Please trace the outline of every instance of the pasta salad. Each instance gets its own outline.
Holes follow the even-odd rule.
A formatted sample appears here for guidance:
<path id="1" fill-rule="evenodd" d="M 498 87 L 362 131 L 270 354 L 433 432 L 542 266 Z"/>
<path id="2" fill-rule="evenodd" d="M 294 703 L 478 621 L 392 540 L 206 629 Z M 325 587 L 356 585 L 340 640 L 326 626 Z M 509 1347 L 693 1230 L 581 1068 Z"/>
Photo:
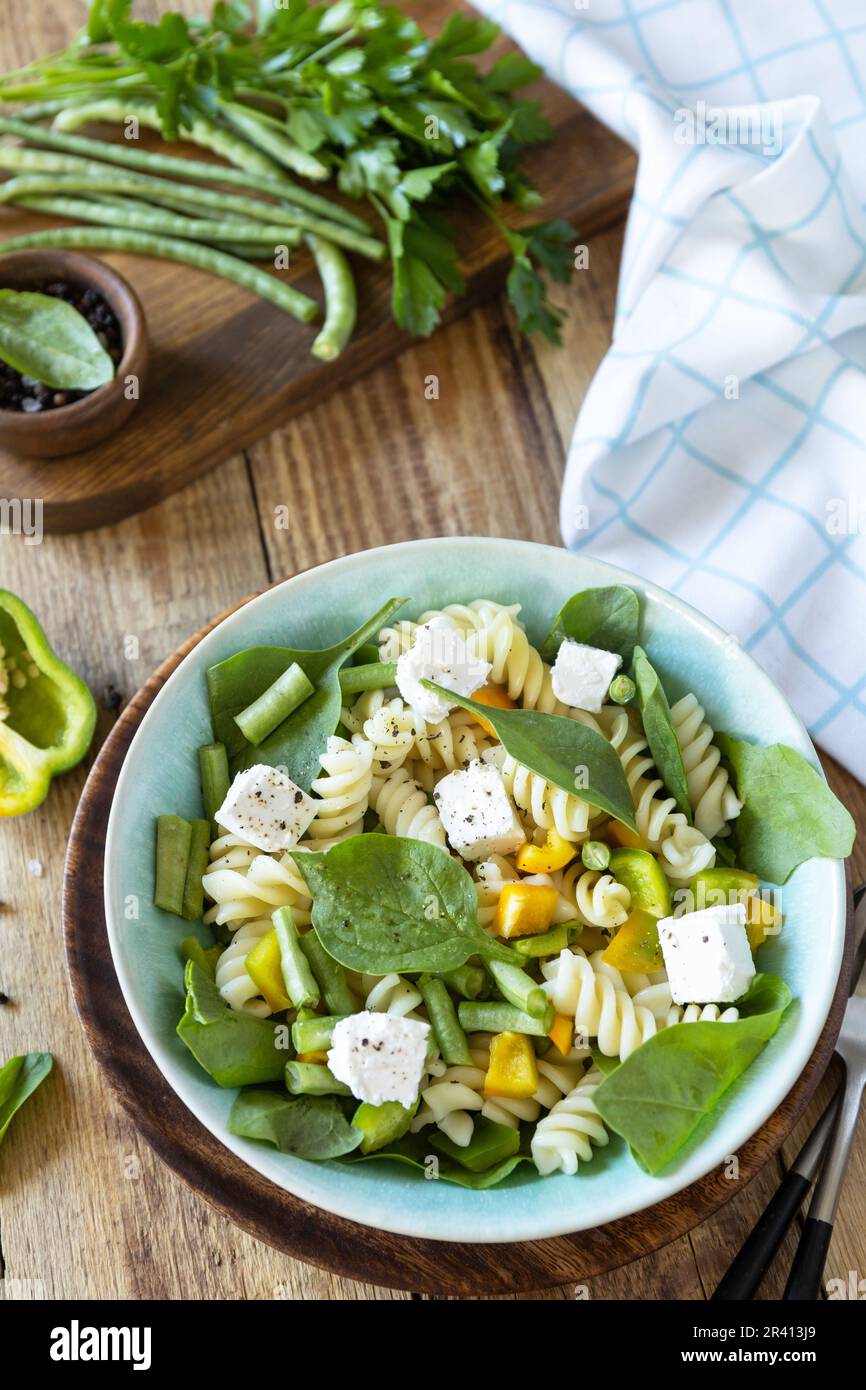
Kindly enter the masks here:
<path id="1" fill-rule="evenodd" d="M 792 748 L 755 745 L 712 729 L 697 691 L 669 700 L 662 677 L 641 643 L 641 609 L 633 590 L 617 585 L 582 591 L 568 599 L 536 647 L 521 622 L 519 605 L 477 598 L 409 619 L 395 598 L 340 644 L 315 652 L 263 646 L 238 652 L 206 673 L 214 742 L 199 749 L 203 814 L 190 820 L 166 813 L 156 823 L 155 904 L 199 926 L 184 942 L 186 1006 L 177 1033 L 217 1085 L 238 1089 L 230 1131 L 311 1160 L 400 1160 L 418 1175 L 489 1188 L 523 1164 L 542 1175 L 575 1174 L 616 1134 L 651 1174 L 673 1161 L 777 1029 L 792 996 L 781 977 L 761 970 L 762 944 L 784 927 L 775 886 L 812 855 L 846 855 L 853 825 L 816 770 Z"/>

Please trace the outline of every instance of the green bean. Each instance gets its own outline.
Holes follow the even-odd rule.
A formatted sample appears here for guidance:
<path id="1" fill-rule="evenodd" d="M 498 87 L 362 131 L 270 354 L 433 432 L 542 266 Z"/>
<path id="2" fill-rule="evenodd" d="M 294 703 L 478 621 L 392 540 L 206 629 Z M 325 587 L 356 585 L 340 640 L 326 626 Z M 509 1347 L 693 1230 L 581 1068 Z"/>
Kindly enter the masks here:
<path id="1" fill-rule="evenodd" d="M 545 957 L 560 953 L 563 949 L 567 948 L 570 942 L 570 936 L 567 924 L 560 924 L 544 934 L 519 938 L 511 943 L 514 950 L 520 955 L 528 959 Z"/>
<path id="2" fill-rule="evenodd" d="M 488 978 L 485 971 L 479 966 L 465 964 L 451 971 L 444 972 L 440 977 L 450 989 L 459 994 L 465 999 L 470 1000 L 476 999 L 484 993 L 487 985 Z"/>
<path id="3" fill-rule="evenodd" d="M 163 123 L 155 102 L 145 101 L 127 101 L 113 97 L 92 102 L 69 106 L 55 118 L 54 129 L 62 133 L 72 133 L 83 126 L 94 123 L 126 123 L 131 120 L 162 133 Z M 179 132 L 181 140 L 209 149 L 245 171 L 271 177 L 280 175 L 280 167 L 263 153 L 235 135 L 203 117 L 197 116 Z"/>
<path id="4" fill-rule="evenodd" d="M 351 694 L 373 689 L 393 687 L 396 679 L 396 662 L 373 662 L 368 664 L 354 667 L 345 667 L 340 670 L 339 677 L 342 694 Z"/>
<path id="5" fill-rule="evenodd" d="M 300 1009 L 319 1005 L 320 991 L 307 959 L 301 948 L 299 937 L 291 911 L 287 906 L 276 910 L 272 916 L 273 925 L 280 948 L 281 970 L 287 995 L 295 1008 Z M 310 1047 L 301 1050 L 315 1050 Z"/>
<path id="6" fill-rule="evenodd" d="M 314 1014 L 310 1017 L 298 1018 L 292 1026 L 292 1043 L 296 1053 L 305 1054 L 313 1052 L 326 1051 L 330 1048 L 334 1028 L 346 1015 L 323 1016 Z"/>
<path id="7" fill-rule="evenodd" d="M 304 177 L 314 180 L 322 180 L 328 177 L 328 168 L 317 158 L 297 145 L 276 123 L 272 123 L 260 113 L 255 113 L 250 109 L 230 103 L 221 108 L 222 113 L 231 125 L 255 147 L 264 152 L 279 166 L 283 166 Z"/>
<path id="8" fill-rule="evenodd" d="M 230 786 L 230 777 L 226 747 L 221 743 L 202 745 L 198 751 L 199 768 L 204 811 L 213 828 L 214 834 L 219 833 L 215 815 L 224 802 Z"/>
<path id="9" fill-rule="evenodd" d="M 174 815 L 164 815 L 157 818 L 156 827 L 156 871 L 154 901 L 158 908 L 177 916 L 182 914 L 192 832 L 191 823 Z"/>
<path id="10" fill-rule="evenodd" d="M 283 176 L 273 177 L 248 173 L 244 170 L 131 147 L 45 129 L 11 117 L 0 117 L 0 134 L 13 135 L 44 148 L 32 154 L 56 151 L 94 161 L 162 174 L 179 176 L 186 181 L 223 184 L 249 189 L 291 201 L 329 220 L 339 222 L 360 233 L 370 235 L 370 226 L 366 221 L 337 203 L 304 188 Z M 10 147 L 2 147 L 2 159 L 8 159 Z"/>
<path id="11" fill-rule="evenodd" d="M 182 916 L 189 921 L 197 921 L 202 917 L 204 906 L 203 876 L 209 864 L 209 848 L 211 837 L 211 826 L 209 820 L 195 819 L 191 823 L 191 832 L 189 852 L 182 907 Z"/>
<path id="12" fill-rule="evenodd" d="M 315 302 L 270 274 L 228 255 L 197 243 L 171 239 L 123 229 L 106 229 L 88 226 L 40 232 L 14 238 L 2 244 L 3 253 L 26 249 L 77 248 L 123 251 L 186 264 L 221 277 L 239 285 L 305 322 L 311 322 L 319 312 Z"/>
<path id="13" fill-rule="evenodd" d="M 626 705 L 634 699 L 636 694 L 636 685 L 628 676 L 622 674 L 615 677 L 611 682 L 608 692 L 608 698 L 613 702 L 620 705 Z"/>
<path id="14" fill-rule="evenodd" d="M 443 1059 L 450 1065 L 471 1065 L 472 1061 L 466 1036 L 460 1025 L 453 1002 L 443 981 L 425 974 L 418 979 L 417 984 L 424 1000 L 431 1025 Z"/>
<path id="15" fill-rule="evenodd" d="M 323 1064 L 288 1061 L 286 1065 L 285 1073 L 287 1090 L 294 1095 L 324 1095 L 328 1094 L 351 1095 L 350 1088 L 335 1077 L 327 1066 Z"/>
<path id="16" fill-rule="evenodd" d="M 252 746 L 257 746 L 315 691 L 315 687 L 298 663 L 293 662 L 259 697 L 233 718 L 247 740 Z"/>
<path id="17" fill-rule="evenodd" d="M 555 1014 L 552 1004 L 543 1019 L 535 1018 L 507 1003 L 464 1001 L 458 1005 L 458 1020 L 467 1033 L 512 1031 L 540 1037 L 546 1036 L 553 1024 Z"/>
<path id="18" fill-rule="evenodd" d="M 603 871 L 609 867 L 611 855 L 610 848 L 605 842 L 590 840 L 583 843 L 581 847 L 581 861 L 584 867 L 590 870 Z"/>
<path id="19" fill-rule="evenodd" d="M 220 222 L 203 219 L 186 218 L 180 215 L 150 208 L 132 199 L 119 200 L 95 200 L 61 197 L 16 198 L 16 205 L 46 214 L 82 220 L 101 226 L 105 224 L 122 228 L 199 241 L 211 242 L 218 240 L 228 243 L 238 242 L 273 247 L 284 238 L 284 229 L 251 223 Z"/>
<path id="20" fill-rule="evenodd" d="M 325 319 L 321 330 L 310 351 L 322 361 L 332 361 L 338 356 L 352 336 L 357 318 L 357 294 L 353 275 L 343 252 L 329 240 L 309 234 L 304 238 L 313 253 L 325 293 Z"/>
<path id="21" fill-rule="evenodd" d="M 327 953 L 314 930 L 310 930 L 300 937 L 301 948 L 321 989 L 326 1008 L 330 1014 L 348 1014 L 357 1011 L 357 1002 L 348 982 L 344 968 Z"/>
<path id="22" fill-rule="evenodd" d="M 545 1018 L 550 1003 L 544 989 L 517 965 L 491 959 L 486 965 L 503 997 L 517 1009 L 525 1012 L 534 1018 Z"/>

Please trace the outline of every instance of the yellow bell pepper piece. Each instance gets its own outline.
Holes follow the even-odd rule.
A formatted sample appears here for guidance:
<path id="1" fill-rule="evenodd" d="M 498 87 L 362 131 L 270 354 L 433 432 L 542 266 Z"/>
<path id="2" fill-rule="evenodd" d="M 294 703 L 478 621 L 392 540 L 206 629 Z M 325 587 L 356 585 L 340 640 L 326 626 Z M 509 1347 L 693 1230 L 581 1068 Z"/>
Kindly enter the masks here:
<path id="1" fill-rule="evenodd" d="M 490 684 L 474 692 L 471 698 L 476 702 L 493 708 L 504 709 L 513 709 L 517 706 L 503 687 L 494 684 Z M 474 716 L 477 722 L 493 737 L 497 737 L 494 727 L 488 720 L 476 713 Z"/>
<path id="2" fill-rule="evenodd" d="M 292 1005 L 286 993 L 281 966 L 281 952 L 276 930 L 272 929 L 257 942 L 246 958 L 245 965 L 247 972 L 259 989 L 272 1011 L 277 1012 L 288 1008 Z"/>
<path id="3" fill-rule="evenodd" d="M 606 831 L 607 837 L 621 847 L 633 849 L 647 849 L 647 846 L 640 836 L 633 832 L 619 821 L 611 820 Z"/>
<path id="4" fill-rule="evenodd" d="M 493 1036 L 490 1045 L 490 1061 L 483 1088 L 485 1095 L 521 1099 L 526 1099 L 532 1096 L 540 1085 L 536 1059 L 531 1040 L 528 1035 L 512 1032 L 505 1032 Z"/>
<path id="5" fill-rule="evenodd" d="M 529 874 L 550 873 L 563 868 L 575 858 L 579 848 L 561 836 L 552 826 L 548 831 L 544 844 L 540 846 L 528 842 L 517 851 L 515 863 L 518 870 Z"/>
<path id="6" fill-rule="evenodd" d="M 516 882 L 503 885 L 493 922 L 495 934 L 506 939 L 522 936 L 541 934 L 549 929 L 558 901 L 558 891 L 555 887 L 521 882 Z"/>
<path id="7" fill-rule="evenodd" d="M 557 1014 L 553 1026 L 548 1035 L 554 1045 L 564 1057 L 570 1052 L 572 1046 L 574 1029 L 574 1020 L 567 1015 Z"/>
<path id="8" fill-rule="evenodd" d="M 748 898 L 746 904 L 746 929 L 749 943 L 753 953 L 762 945 L 768 934 L 768 929 L 779 927 L 783 921 L 783 916 L 773 905 L 756 894 Z"/>
<path id="9" fill-rule="evenodd" d="M 635 908 L 629 915 L 605 950 L 602 958 L 605 963 L 621 971 L 637 973 L 649 973 L 664 968 L 664 960 L 658 936 L 658 918 L 645 910 Z"/>

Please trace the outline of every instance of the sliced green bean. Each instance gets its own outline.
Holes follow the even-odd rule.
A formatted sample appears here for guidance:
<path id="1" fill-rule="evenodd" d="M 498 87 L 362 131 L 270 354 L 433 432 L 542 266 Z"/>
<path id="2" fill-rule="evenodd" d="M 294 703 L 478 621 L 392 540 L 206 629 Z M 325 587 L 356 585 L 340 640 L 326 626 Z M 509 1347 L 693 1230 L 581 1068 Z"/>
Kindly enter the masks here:
<path id="1" fill-rule="evenodd" d="M 178 916 L 182 915 L 192 832 L 191 823 L 175 815 L 164 815 L 157 818 L 156 829 L 156 871 L 154 901 L 157 908 Z"/>
<path id="2" fill-rule="evenodd" d="M 315 687 L 298 663 L 293 662 L 261 695 L 233 718 L 250 745 L 257 746 L 315 691 Z"/>
<path id="3" fill-rule="evenodd" d="M 535 1018 L 507 1003 L 464 1001 L 458 1005 L 458 1020 L 467 1033 L 513 1031 L 541 1037 L 546 1036 L 553 1024 L 555 1012 L 551 1004 L 544 1018 Z"/>
<path id="4" fill-rule="evenodd" d="M 292 141 L 286 132 L 280 130 L 276 123 L 271 123 L 259 113 L 255 113 L 231 102 L 222 106 L 221 111 L 227 121 L 256 148 L 262 151 L 279 166 L 287 167 L 297 174 L 315 181 L 327 179 L 329 170 L 321 161 Z"/>
<path id="5" fill-rule="evenodd" d="M 339 678 L 342 694 L 353 694 L 372 689 L 393 687 L 396 679 L 396 662 L 373 662 L 368 664 L 352 667 L 345 667 L 340 670 Z"/>
<path id="6" fill-rule="evenodd" d="M 58 151 L 94 161 L 162 174 L 179 176 L 186 181 L 222 184 L 253 190 L 291 201 L 328 220 L 338 222 L 362 234 L 370 234 L 370 224 L 340 204 L 304 188 L 280 174 L 276 177 L 248 173 L 242 169 L 160 153 L 47 129 L 10 117 L 0 117 L 0 134 L 14 135 L 46 150 Z M 9 146 L 2 149 L 4 159 L 8 156 Z"/>
<path id="7" fill-rule="evenodd" d="M 577 938 L 582 930 L 582 924 L 575 922 L 571 924 L 563 923 L 542 934 L 520 938 L 510 943 L 512 947 L 519 955 L 528 959 L 541 958 L 558 954 Z"/>
<path id="8" fill-rule="evenodd" d="M 472 1061 L 466 1036 L 460 1025 L 454 1004 L 443 981 L 429 975 L 422 975 L 417 982 L 425 1003 L 430 1022 L 443 1059 L 450 1065 L 471 1065 Z"/>
<path id="9" fill-rule="evenodd" d="M 357 1011 L 357 1002 L 349 984 L 345 969 L 327 953 L 314 930 L 310 930 L 300 937 L 301 948 L 321 989 L 325 1004 L 329 1014 L 348 1014 Z"/>
<path id="10" fill-rule="evenodd" d="M 328 1016 L 314 1015 L 310 1017 L 298 1018 L 292 1026 L 292 1045 L 298 1054 L 326 1051 L 330 1048 L 334 1029 L 339 1021 L 348 1015 L 332 1015 Z"/>
<path id="11" fill-rule="evenodd" d="M 272 919 L 280 949 L 281 970 L 287 995 L 295 1008 L 300 1009 L 317 1006 L 321 997 L 319 988 L 307 958 L 301 949 L 299 936 L 291 911 L 288 907 L 282 907 L 273 912 Z M 296 1049 L 310 1052 L 315 1048 Z"/>
<path id="12" fill-rule="evenodd" d="M 440 977 L 448 987 L 467 1000 L 473 1000 L 485 993 L 488 982 L 488 976 L 482 967 L 465 964 L 450 971 L 444 972 Z"/>
<path id="13" fill-rule="evenodd" d="M 322 361 L 332 361 L 338 356 L 351 338 L 357 320 L 357 292 L 351 269 L 343 252 L 330 241 L 315 235 L 307 234 L 305 240 L 313 253 L 325 293 L 325 321 L 310 351 Z"/>
<path id="14" fill-rule="evenodd" d="M 109 229 L 87 226 L 40 232 L 14 238 L 2 244 L 3 253 L 26 249 L 75 248 L 113 250 L 144 255 L 189 265 L 233 282 L 269 301 L 293 316 L 305 322 L 311 322 L 319 312 L 316 302 L 266 272 L 215 249 L 200 244 L 117 228 Z"/>
<path id="15" fill-rule="evenodd" d="M 197 921 L 203 916 L 204 902 L 203 876 L 207 870 L 209 862 L 209 847 L 211 839 L 211 826 L 209 820 L 195 819 L 191 823 L 191 832 L 189 852 L 182 907 L 182 916 L 189 921 Z"/>
<path id="16" fill-rule="evenodd" d="M 202 745 L 198 751 L 199 766 L 203 806 L 205 813 L 213 828 L 214 834 L 218 833 L 219 828 L 216 821 L 216 814 L 224 802 L 230 786 L 230 776 L 226 747 L 221 743 Z"/>
<path id="17" fill-rule="evenodd" d="M 504 962 L 491 960 L 486 964 L 498 988 L 508 1003 L 525 1012 L 534 1018 L 545 1018 L 550 1003 L 544 989 L 518 966 Z"/>
<path id="18" fill-rule="evenodd" d="M 335 1077 L 327 1066 L 323 1064 L 288 1061 L 285 1068 L 286 1087 L 292 1095 L 308 1095 L 312 1096 L 329 1094 L 352 1095 L 350 1088 Z"/>
<path id="19" fill-rule="evenodd" d="M 227 243 L 237 242 L 272 247 L 285 240 L 285 229 L 248 222 L 222 222 L 184 217 L 178 214 L 150 208 L 132 199 L 100 200 L 66 197 L 26 197 L 16 199 L 16 205 L 45 214 L 83 220 L 100 226 L 105 225 L 211 243 L 217 240 Z"/>

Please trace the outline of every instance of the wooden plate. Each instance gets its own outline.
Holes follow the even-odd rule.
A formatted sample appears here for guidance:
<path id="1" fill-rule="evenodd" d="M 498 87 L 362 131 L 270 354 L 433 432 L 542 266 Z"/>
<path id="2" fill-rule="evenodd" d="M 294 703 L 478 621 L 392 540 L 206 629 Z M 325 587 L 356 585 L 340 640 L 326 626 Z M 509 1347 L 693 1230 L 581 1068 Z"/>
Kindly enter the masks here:
<path id="1" fill-rule="evenodd" d="M 648 1209 L 601 1228 L 537 1242 L 473 1245 L 415 1239 L 383 1232 L 338 1218 L 290 1195 L 238 1159 L 192 1115 L 159 1072 L 134 1027 L 115 975 L 107 937 L 103 899 L 103 863 L 106 828 L 116 782 L 130 742 L 153 699 L 186 654 L 228 613 L 201 630 L 162 664 L 124 711 L 90 772 L 73 826 L 66 861 L 63 912 L 66 952 L 77 1009 L 91 1046 L 116 1095 L 157 1154 L 212 1205 L 251 1234 L 291 1256 L 351 1278 L 393 1288 L 462 1296 L 489 1296 L 579 1282 L 647 1254 L 680 1237 L 718 1210 L 741 1186 L 725 1177 L 721 1167 L 680 1193 Z M 796 1084 L 760 1131 L 739 1151 L 740 1182 L 748 1182 L 782 1145 L 812 1096 L 832 1054 L 847 999 L 852 962 L 852 915 L 850 896 L 845 956 L 831 1010 L 815 1051 Z"/>

